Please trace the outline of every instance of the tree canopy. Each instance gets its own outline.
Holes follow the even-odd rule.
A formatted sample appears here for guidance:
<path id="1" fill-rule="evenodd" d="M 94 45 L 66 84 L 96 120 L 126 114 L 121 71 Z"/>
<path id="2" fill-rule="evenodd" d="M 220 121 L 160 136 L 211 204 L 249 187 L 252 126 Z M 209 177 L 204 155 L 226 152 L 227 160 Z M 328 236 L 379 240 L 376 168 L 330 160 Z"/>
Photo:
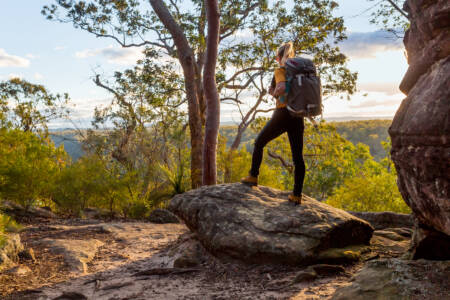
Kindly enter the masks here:
<path id="1" fill-rule="evenodd" d="M 0 82 L 0 127 L 8 127 L 21 129 L 24 131 L 40 131 L 47 132 L 47 127 L 49 122 L 56 119 L 67 117 L 70 111 L 68 105 L 70 100 L 68 94 L 51 94 L 44 86 L 31 83 L 25 80 L 18 78 L 14 78 L 7 81 Z"/>
<path id="2" fill-rule="evenodd" d="M 325 0 L 310 0 L 290 2 L 280 1 L 271 2 L 260 0 L 223 0 L 218 2 L 220 10 L 219 47 L 217 70 L 217 85 L 222 101 L 231 101 L 240 106 L 248 95 L 256 96 L 256 103 L 267 102 L 265 86 L 275 65 L 274 52 L 281 43 L 289 40 L 293 41 L 299 55 L 310 55 L 317 64 L 324 83 L 324 94 L 337 93 L 353 93 L 355 89 L 357 74 L 350 72 L 346 66 L 346 57 L 339 50 L 337 44 L 346 38 L 343 18 L 333 16 L 333 12 L 338 6 L 335 1 Z M 41 12 L 49 19 L 72 23 L 76 27 L 100 37 L 115 40 L 121 47 L 149 47 L 162 54 L 178 60 L 182 68 L 184 80 L 184 94 L 187 104 L 191 143 L 191 174 L 194 188 L 201 183 L 202 155 L 206 109 L 203 72 L 206 61 L 206 8 L 204 2 L 199 0 L 185 1 L 172 1 L 102 0 L 78 1 L 56 0 L 54 4 L 45 6 Z M 258 111 L 254 104 L 250 113 Z M 247 121 L 255 119 L 251 116 Z"/>

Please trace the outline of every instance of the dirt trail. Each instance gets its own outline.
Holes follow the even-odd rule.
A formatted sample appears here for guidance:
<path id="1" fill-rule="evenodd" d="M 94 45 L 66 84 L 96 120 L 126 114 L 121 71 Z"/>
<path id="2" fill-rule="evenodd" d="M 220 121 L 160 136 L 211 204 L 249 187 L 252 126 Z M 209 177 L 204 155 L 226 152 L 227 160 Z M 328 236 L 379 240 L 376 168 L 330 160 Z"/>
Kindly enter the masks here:
<path id="1" fill-rule="evenodd" d="M 127 299 L 328 299 L 340 287 L 350 284 L 351 275 L 361 268 L 363 263 L 345 267 L 345 273 L 316 279 L 316 280 L 296 283 L 295 277 L 305 267 L 256 266 L 220 262 L 209 254 L 201 265 L 186 270 L 182 273 L 176 272 L 161 274 L 168 270 L 173 270 L 174 250 L 181 244 L 192 237 L 187 228 L 181 224 L 125 223 L 108 223 L 72 221 L 39 225 L 30 225 L 21 234 L 22 241 L 27 248 L 32 247 L 36 255 L 36 261 L 21 262 L 21 266 L 27 267 L 32 271 L 25 274 L 0 274 L 0 294 L 3 299 L 53 299 L 65 293 L 75 293 L 71 299 L 106 299 L 110 300 Z M 92 260 L 87 262 L 87 273 L 74 272 L 67 264 L 66 254 L 56 254 L 45 241 L 50 240 L 94 240 L 102 242 Z M 395 256 L 405 249 L 401 248 L 389 251 L 388 256 Z M 160 275 L 143 275 L 151 269 L 154 274 L 156 268 Z"/>

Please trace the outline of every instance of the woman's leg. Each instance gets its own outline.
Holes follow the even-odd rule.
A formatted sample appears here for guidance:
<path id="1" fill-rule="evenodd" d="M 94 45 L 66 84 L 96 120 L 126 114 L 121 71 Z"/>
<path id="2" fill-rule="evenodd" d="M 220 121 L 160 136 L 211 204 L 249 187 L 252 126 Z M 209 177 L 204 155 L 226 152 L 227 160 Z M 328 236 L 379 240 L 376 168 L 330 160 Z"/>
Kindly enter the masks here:
<path id="1" fill-rule="evenodd" d="M 259 169 L 262 161 L 263 155 L 263 149 L 266 144 L 272 140 L 279 136 L 286 131 L 286 117 L 287 109 L 276 109 L 273 114 L 272 117 L 258 135 L 255 141 L 253 153 L 252 158 L 252 166 L 250 171 L 250 175 L 256 178 L 259 174 Z M 283 111 L 286 110 L 286 112 Z"/>
<path id="2" fill-rule="evenodd" d="M 303 158 L 303 140 L 304 126 L 304 122 L 303 118 L 297 118 L 291 117 L 291 121 L 289 123 L 288 135 L 295 169 L 294 174 L 294 188 L 293 192 L 294 196 L 301 196 L 303 188 L 303 184 L 305 175 L 305 166 Z"/>

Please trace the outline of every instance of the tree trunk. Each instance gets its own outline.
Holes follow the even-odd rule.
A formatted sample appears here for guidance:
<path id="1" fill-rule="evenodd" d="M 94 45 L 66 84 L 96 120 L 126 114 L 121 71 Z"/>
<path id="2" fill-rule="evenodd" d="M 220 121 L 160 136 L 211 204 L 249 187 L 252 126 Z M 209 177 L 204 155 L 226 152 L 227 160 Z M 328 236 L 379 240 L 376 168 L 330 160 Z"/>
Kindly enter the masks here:
<path id="1" fill-rule="evenodd" d="M 220 120 L 220 104 L 215 75 L 216 71 L 216 65 L 218 50 L 220 23 L 220 14 L 217 0 L 205 0 L 206 4 L 206 8 L 208 25 L 208 30 L 206 54 L 206 58 L 203 76 L 203 86 L 206 102 L 206 113 L 205 136 L 203 148 L 203 185 L 212 185 L 216 184 L 217 178 L 216 162 L 217 142 Z"/>
<path id="2" fill-rule="evenodd" d="M 183 69 L 185 85 L 186 95 L 188 103 L 188 112 L 191 143 L 191 178 L 192 188 L 199 188 L 202 184 L 202 157 L 203 139 L 201 119 L 200 114 L 199 101 L 197 93 L 195 65 L 196 64 L 194 52 L 190 46 L 186 37 L 181 27 L 177 24 L 164 3 L 160 0 L 149 0 L 152 7 L 158 17 L 170 33 L 176 46 L 178 58 Z"/>

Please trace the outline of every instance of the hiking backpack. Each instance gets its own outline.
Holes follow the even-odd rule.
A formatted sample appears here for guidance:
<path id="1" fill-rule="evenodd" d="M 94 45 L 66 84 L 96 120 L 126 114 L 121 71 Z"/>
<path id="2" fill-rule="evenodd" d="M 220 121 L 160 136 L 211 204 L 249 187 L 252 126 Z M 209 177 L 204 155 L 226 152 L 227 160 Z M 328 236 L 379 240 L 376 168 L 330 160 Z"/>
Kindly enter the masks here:
<path id="1" fill-rule="evenodd" d="M 317 73 L 316 68 L 311 59 L 299 58 L 291 58 L 287 60 L 285 65 L 286 73 L 286 91 L 287 95 L 286 100 L 286 106 L 290 114 L 295 117 L 313 117 L 322 114 L 322 90 L 320 78 Z"/>

